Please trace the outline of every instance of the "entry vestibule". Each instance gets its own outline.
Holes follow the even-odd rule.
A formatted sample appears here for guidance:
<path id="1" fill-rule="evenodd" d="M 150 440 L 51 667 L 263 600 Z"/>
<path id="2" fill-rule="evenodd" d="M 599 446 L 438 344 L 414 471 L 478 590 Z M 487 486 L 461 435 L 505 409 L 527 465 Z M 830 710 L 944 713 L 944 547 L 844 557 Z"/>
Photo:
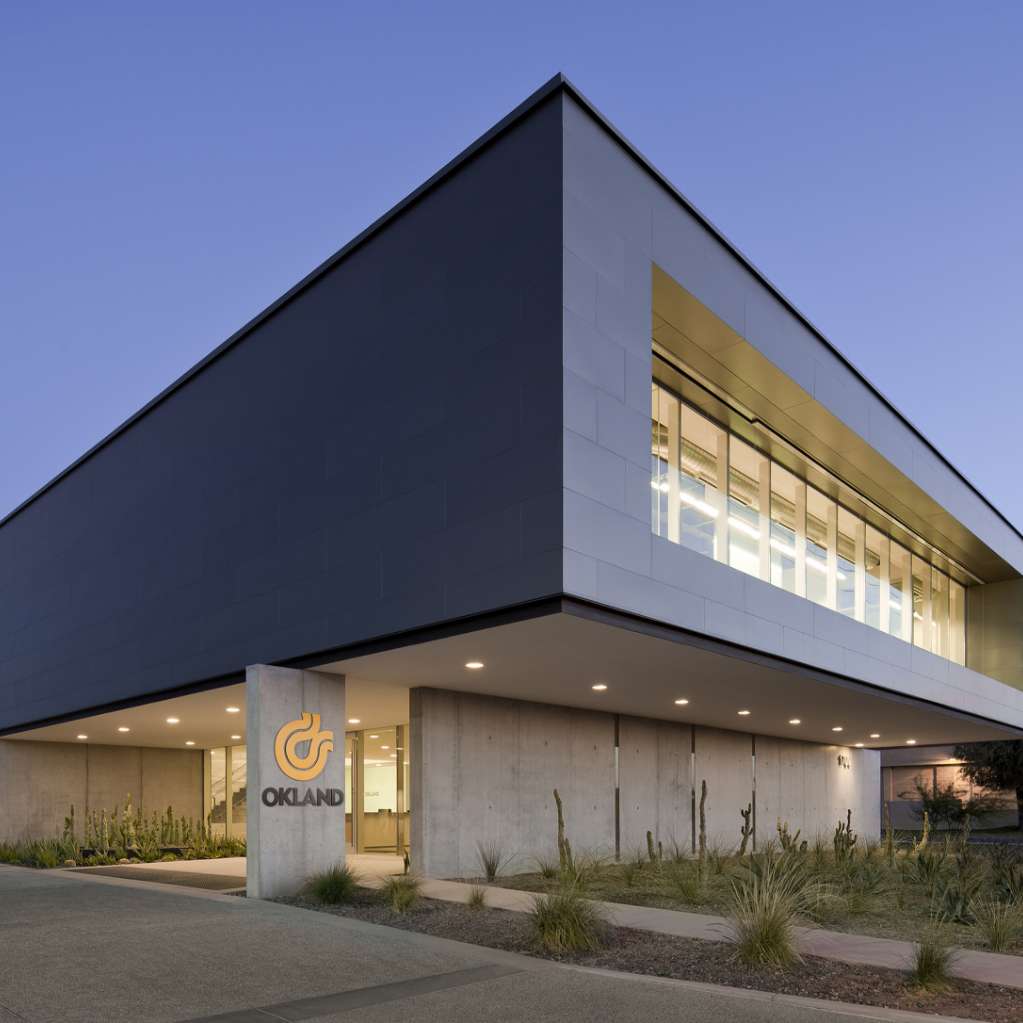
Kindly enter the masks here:
<path id="1" fill-rule="evenodd" d="M 345 779 L 348 796 L 345 818 L 345 837 L 347 851 L 354 853 L 403 853 L 408 850 L 410 801 L 408 725 L 397 725 L 346 732 L 345 741 Z"/>

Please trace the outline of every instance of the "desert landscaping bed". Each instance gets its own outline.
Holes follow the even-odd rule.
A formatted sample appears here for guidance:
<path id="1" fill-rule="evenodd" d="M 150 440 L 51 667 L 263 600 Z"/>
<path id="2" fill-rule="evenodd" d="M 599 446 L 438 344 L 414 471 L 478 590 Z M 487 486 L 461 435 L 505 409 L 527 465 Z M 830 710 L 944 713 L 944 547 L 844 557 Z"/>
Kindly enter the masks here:
<path id="1" fill-rule="evenodd" d="M 723 985 L 770 992 L 961 1017 L 993 1023 L 1018 1023 L 1023 1017 L 1023 990 L 958 980 L 947 992 L 926 992 L 914 988 L 905 974 L 895 970 L 850 965 L 810 956 L 787 971 L 769 967 L 749 968 L 736 961 L 729 943 L 680 938 L 608 925 L 601 950 L 553 955 L 543 953 L 535 946 L 528 915 L 491 908 L 473 909 L 464 905 L 422 898 L 402 914 L 383 903 L 378 892 L 359 888 L 347 904 L 326 905 L 305 897 L 279 900 L 291 905 L 512 952 L 536 955 L 568 964 Z"/>

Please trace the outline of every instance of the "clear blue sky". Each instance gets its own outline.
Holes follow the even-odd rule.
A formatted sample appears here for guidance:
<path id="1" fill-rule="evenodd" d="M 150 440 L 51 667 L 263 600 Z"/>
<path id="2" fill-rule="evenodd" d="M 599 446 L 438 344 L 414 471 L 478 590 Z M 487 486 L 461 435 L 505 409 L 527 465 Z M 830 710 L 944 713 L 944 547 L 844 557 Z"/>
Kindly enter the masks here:
<path id="1" fill-rule="evenodd" d="M 1023 473 L 1019 471 L 1023 399 L 1023 5 L 1015 2 L 664 4 L 438 3 L 175 3 L 152 15 L 143 4 L 15 4 L 4 8 L 0 44 L 0 515 L 19 503 L 559 70 L 563 72 L 726 233 L 923 432 L 1016 523 L 1023 523 Z"/>

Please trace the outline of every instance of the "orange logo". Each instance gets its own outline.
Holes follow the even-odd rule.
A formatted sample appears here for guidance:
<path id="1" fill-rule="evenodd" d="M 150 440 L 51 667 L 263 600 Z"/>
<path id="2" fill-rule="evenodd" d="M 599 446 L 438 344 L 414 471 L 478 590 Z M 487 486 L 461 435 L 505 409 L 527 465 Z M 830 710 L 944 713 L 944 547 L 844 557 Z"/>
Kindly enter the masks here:
<path id="1" fill-rule="evenodd" d="M 274 749 L 277 765 L 284 774 L 295 781 L 308 781 L 319 775 L 325 767 L 327 756 L 334 748 L 334 732 L 320 729 L 320 717 L 319 713 L 303 712 L 301 718 L 288 722 L 280 728 L 275 737 Z M 299 754 L 297 747 L 304 743 L 309 743 L 305 754 Z"/>

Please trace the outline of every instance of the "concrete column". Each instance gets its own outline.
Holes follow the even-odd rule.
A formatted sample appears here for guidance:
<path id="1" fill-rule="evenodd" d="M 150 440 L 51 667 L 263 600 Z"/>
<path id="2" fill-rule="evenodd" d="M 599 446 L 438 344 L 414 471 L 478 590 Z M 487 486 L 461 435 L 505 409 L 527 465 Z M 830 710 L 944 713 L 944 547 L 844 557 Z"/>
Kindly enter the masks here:
<path id="1" fill-rule="evenodd" d="M 257 665 L 246 669 L 248 787 L 247 792 L 247 888 L 249 897 L 266 898 L 296 894 L 311 875 L 345 860 L 344 784 L 345 680 L 341 675 Z"/>

